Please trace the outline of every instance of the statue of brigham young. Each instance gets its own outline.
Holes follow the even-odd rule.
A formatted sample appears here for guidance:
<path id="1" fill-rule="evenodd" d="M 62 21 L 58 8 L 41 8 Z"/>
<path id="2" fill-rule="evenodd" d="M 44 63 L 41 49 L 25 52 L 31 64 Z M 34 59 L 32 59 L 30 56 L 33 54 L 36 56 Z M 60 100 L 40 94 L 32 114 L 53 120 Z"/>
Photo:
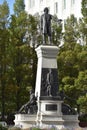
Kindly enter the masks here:
<path id="1" fill-rule="evenodd" d="M 51 25 L 51 21 L 53 17 L 50 13 L 49 15 L 49 10 L 46 6 L 44 9 L 44 14 L 42 14 L 40 22 L 40 29 L 43 36 L 43 44 L 46 44 L 46 37 L 48 34 L 48 44 L 52 45 L 52 38 Z M 60 24 L 62 20 L 61 19 L 57 19 L 56 23 L 57 22 Z"/>
<path id="2" fill-rule="evenodd" d="M 46 35 L 48 35 L 48 41 L 50 45 L 52 40 L 51 33 L 51 23 L 52 15 L 48 13 L 49 11 L 50 10 L 46 7 L 44 10 L 44 14 L 42 14 L 41 19 L 40 25 L 41 31 L 43 35 L 43 44 L 46 44 Z"/>

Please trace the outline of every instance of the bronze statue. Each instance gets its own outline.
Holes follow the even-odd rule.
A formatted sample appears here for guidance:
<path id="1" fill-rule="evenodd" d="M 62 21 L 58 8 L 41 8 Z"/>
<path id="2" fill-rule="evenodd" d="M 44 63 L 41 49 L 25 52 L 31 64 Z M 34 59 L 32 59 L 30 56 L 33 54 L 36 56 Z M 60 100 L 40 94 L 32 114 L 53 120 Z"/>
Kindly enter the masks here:
<path id="1" fill-rule="evenodd" d="M 49 11 L 47 7 L 44 9 L 44 13 L 41 17 L 41 21 L 40 25 L 41 31 L 43 35 L 43 44 L 46 44 L 46 35 L 48 35 L 48 40 L 49 44 L 53 44 L 50 42 L 52 42 L 51 33 L 51 23 L 52 15 L 47 13 L 49 12 Z"/>
<path id="2" fill-rule="evenodd" d="M 31 114 L 32 114 L 36 112 L 37 110 L 36 98 L 34 92 L 33 94 L 33 90 L 30 90 L 30 99 L 27 103 L 22 106 L 18 112 L 19 113 L 23 113 L 28 114 L 26 113 Z"/>
<path id="3" fill-rule="evenodd" d="M 51 25 L 51 21 L 53 18 L 53 17 L 50 13 L 49 15 L 49 10 L 46 6 L 46 8 L 44 8 L 44 14 L 42 14 L 40 22 L 40 29 L 43 36 L 43 44 L 46 44 L 46 37 L 48 34 L 48 44 L 51 45 L 52 45 L 52 38 Z M 57 19 L 56 22 L 58 22 L 59 24 L 63 21 L 61 19 Z"/>
<path id="4" fill-rule="evenodd" d="M 52 91 L 53 79 L 53 75 L 51 69 L 49 69 L 49 72 L 47 74 L 47 80 L 46 78 L 47 82 L 47 96 L 52 96 Z"/>

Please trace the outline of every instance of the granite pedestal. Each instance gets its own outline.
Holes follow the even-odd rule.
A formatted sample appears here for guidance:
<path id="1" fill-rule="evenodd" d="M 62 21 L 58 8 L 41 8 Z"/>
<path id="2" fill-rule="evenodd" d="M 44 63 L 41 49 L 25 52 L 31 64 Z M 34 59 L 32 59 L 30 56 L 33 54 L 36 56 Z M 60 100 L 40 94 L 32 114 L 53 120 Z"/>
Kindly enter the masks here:
<path id="1" fill-rule="evenodd" d="M 36 47 L 36 51 L 38 59 L 37 74 L 35 90 L 35 94 L 37 98 L 38 109 L 37 113 L 36 124 L 39 126 L 43 126 L 50 125 L 48 126 L 54 125 L 59 129 L 66 127 L 68 127 L 72 129 L 72 127 L 78 127 L 78 116 L 76 115 L 63 115 L 62 110 L 62 106 L 63 100 L 61 100 L 61 98 L 58 94 L 59 90 L 58 75 L 57 69 L 58 71 L 57 63 L 58 47 L 56 46 L 44 46 L 42 45 L 37 48 Z M 51 73 L 53 78 L 51 85 L 51 89 L 49 93 L 48 91 L 48 83 L 47 85 L 48 80 L 47 77 L 50 71 L 51 69 Z"/>
<path id="2" fill-rule="evenodd" d="M 43 127 L 42 126 L 46 127 L 54 125 L 57 129 L 60 129 L 66 127 L 70 130 L 71 130 L 74 128 L 80 127 L 78 125 L 78 117 L 77 113 L 76 115 L 70 114 L 72 115 L 63 114 L 62 109 L 62 105 L 63 101 L 61 97 L 60 97 L 58 93 L 59 93 L 58 73 L 57 70 L 58 70 L 57 66 L 57 62 L 58 48 L 57 46 L 43 45 L 38 46 L 35 50 L 37 54 L 38 59 L 37 70 L 36 82 L 35 91 L 35 95 L 37 98 L 37 111 L 36 115 L 24 114 L 16 114 L 15 117 L 15 125 L 19 125 L 18 124 L 22 125 L 23 128 L 31 127 L 31 126 L 35 125 L 39 127 Z"/>

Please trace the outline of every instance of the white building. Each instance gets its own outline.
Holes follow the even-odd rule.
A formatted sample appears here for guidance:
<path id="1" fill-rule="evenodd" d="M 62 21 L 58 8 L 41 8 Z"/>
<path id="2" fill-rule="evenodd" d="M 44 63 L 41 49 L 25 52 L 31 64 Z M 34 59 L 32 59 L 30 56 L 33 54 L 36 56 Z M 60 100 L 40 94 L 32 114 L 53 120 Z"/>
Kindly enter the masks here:
<path id="1" fill-rule="evenodd" d="M 65 19 L 72 14 L 74 14 L 74 16 L 78 18 L 81 17 L 82 17 L 81 10 L 81 1 L 83 0 L 25 0 L 25 9 L 28 14 L 32 14 L 33 15 L 37 13 L 39 13 L 41 15 L 43 13 L 43 9 L 46 7 L 48 7 L 50 11 L 50 14 L 54 15 L 55 13 L 58 17 L 58 18 L 63 20 Z"/>

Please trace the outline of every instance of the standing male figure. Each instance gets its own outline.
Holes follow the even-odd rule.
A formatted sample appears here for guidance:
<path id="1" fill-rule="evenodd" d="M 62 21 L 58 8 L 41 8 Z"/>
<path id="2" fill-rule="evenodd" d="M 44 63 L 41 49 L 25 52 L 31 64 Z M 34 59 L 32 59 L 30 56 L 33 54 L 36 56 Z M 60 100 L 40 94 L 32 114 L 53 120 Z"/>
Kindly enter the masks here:
<path id="1" fill-rule="evenodd" d="M 49 9 L 47 7 L 44 9 L 44 13 L 41 17 L 41 21 L 40 25 L 41 31 L 43 35 L 43 44 L 46 44 L 46 35 L 48 35 L 48 40 L 49 44 L 53 44 L 50 42 L 52 42 L 51 31 L 51 23 L 52 15 L 47 13 L 49 12 Z"/>
<path id="2" fill-rule="evenodd" d="M 52 70 L 50 68 L 49 71 L 47 74 L 47 80 L 46 78 L 47 85 L 46 83 L 47 87 L 47 96 L 52 96 L 52 91 L 53 81 L 53 77 Z"/>

